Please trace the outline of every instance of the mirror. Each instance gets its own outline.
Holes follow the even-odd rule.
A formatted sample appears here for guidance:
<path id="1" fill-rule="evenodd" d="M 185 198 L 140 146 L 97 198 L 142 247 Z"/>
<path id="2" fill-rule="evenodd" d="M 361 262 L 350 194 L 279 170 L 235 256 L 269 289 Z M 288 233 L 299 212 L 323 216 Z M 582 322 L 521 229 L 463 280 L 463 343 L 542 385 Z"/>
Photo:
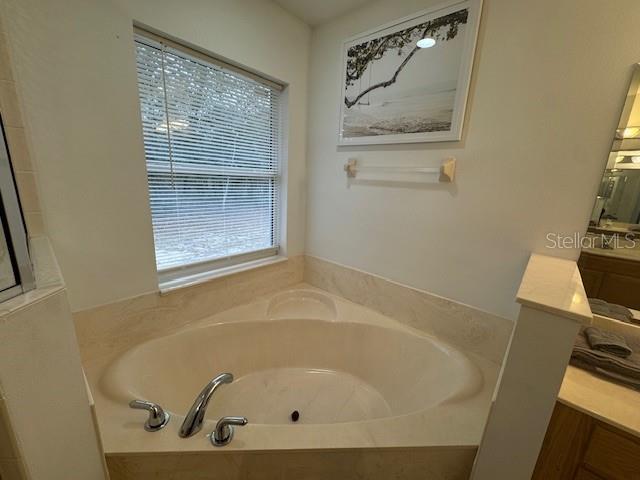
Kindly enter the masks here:
<path id="1" fill-rule="evenodd" d="M 619 230 L 632 232 L 637 231 L 640 220 L 640 167 L 640 151 L 634 156 L 629 156 L 622 152 L 617 152 L 613 161 L 617 167 L 607 169 L 604 173 L 590 222 L 590 226 L 597 227 L 601 229 L 615 231 Z"/>
<path id="2" fill-rule="evenodd" d="M 578 263 L 587 295 L 594 313 L 630 323 L 640 323 L 640 256 L 640 63 L 634 67 L 632 79 L 619 124 L 616 128 L 612 146 L 593 208 L 586 237 Z"/>

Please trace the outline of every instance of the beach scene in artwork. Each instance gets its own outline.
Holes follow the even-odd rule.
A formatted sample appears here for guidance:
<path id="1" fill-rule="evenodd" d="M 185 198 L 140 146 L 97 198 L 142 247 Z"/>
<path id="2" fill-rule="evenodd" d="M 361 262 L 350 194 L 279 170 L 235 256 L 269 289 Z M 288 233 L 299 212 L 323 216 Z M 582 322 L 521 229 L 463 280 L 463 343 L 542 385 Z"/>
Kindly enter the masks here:
<path id="1" fill-rule="evenodd" d="M 347 46 L 345 88 L 342 109 L 343 116 L 342 129 L 343 138 L 451 131 L 459 75 L 463 54 L 468 13 L 466 9 L 441 17 L 419 23 L 414 22 L 406 28 L 398 27 L 392 32 L 385 31 L 380 37 Z M 430 48 L 418 48 L 416 42 L 423 38 L 433 38 L 436 43 Z"/>

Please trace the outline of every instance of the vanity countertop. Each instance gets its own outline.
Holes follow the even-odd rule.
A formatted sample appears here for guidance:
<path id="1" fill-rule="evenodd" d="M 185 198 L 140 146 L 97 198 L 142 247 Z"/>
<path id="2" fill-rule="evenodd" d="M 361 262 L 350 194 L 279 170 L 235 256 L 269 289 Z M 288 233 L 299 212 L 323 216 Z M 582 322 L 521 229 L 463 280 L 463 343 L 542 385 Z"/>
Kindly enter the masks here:
<path id="1" fill-rule="evenodd" d="M 581 369 L 568 365 L 558 397 L 559 401 L 577 410 L 587 414 L 640 438 L 640 392 L 608 381 Z"/>
<path id="2" fill-rule="evenodd" d="M 584 247 L 582 251 L 589 254 L 597 255 L 607 257 L 624 259 L 640 261 L 640 248 L 625 248 L 607 249 L 588 247 Z"/>

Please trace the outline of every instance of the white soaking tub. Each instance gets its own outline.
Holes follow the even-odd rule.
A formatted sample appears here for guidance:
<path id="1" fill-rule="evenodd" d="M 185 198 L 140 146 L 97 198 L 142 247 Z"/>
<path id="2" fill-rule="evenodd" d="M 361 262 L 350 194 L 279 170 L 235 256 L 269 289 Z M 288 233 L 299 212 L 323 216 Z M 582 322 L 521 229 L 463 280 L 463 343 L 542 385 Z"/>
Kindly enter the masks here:
<path id="1" fill-rule="evenodd" d="M 182 330 L 141 343 L 101 366 L 87 370 L 95 401 L 106 457 L 144 454 L 248 452 L 355 451 L 382 448 L 464 448 L 475 451 L 481 436 L 497 374 L 497 364 L 463 353 L 452 345 L 341 298 L 305 286 L 257 299 L 253 302 L 209 317 Z M 177 433 L 185 415 L 204 385 L 224 371 L 234 374 L 234 382 L 221 386 L 212 396 L 202 430 L 190 438 L 180 438 Z M 173 416 L 167 427 L 155 433 L 144 431 L 145 412 L 128 408 L 128 403 L 135 398 L 158 403 Z M 232 443 L 220 448 L 213 447 L 207 437 L 221 416 L 245 416 L 249 425 L 236 428 Z M 293 411 L 300 413 L 298 421 L 291 420 Z"/>
<path id="2" fill-rule="evenodd" d="M 292 411 L 299 411 L 299 424 L 324 424 L 366 421 L 409 414 L 468 397 L 478 392 L 482 385 L 482 377 L 477 367 L 462 353 L 429 337 L 404 330 L 346 321 L 336 322 L 308 319 L 284 319 L 213 324 L 185 330 L 176 334 L 149 341 L 132 349 L 114 363 L 104 379 L 105 392 L 123 403 L 135 398 L 157 402 L 176 417 L 186 413 L 203 386 L 220 373 L 229 372 L 236 378 L 232 384 L 222 386 L 214 393 L 205 418 L 213 420 L 226 415 L 243 415 L 254 425 L 290 425 Z"/>

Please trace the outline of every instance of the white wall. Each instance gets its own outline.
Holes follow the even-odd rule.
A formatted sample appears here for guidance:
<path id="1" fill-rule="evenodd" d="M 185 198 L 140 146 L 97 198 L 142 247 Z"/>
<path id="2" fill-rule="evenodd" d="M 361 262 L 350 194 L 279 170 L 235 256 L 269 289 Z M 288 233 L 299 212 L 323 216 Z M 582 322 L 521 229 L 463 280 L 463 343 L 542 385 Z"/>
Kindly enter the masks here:
<path id="1" fill-rule="evenodd" d="M 577 259 L 578 251 L 545 249 L 547 232 L 581 232 L 585 229 L 631 77 L 632 65 L 640 60 L 636 37 L 640 18 L 640 4 L 635 0 L 579 0 L 563 1 L 485 0 L 465 131 L 462 142 L 373 147 L 336 147 L 340 98 L 341 42 L 348 37 L 441 2 L 437 0 L 381 0 L 313 30 L 311 52 L 308 154 L 309 173 L 306 251 L 310 254 L 351 266 L 512 318 L 516 312 L 515 294 L 530 251 Z M 458 177 L 455 189 L 347 185 L 342 165 L 351 157 L 377 162 L 402 163 L 436 162 L 451 155 L 458 158 Z"/>
<path id="2" fill-rule="evenodd" d="M 315 29 L 312 39 L 308 142 L 309 194 L 305 193 L 305 146 L 309 28 L 267 0 L 188 0 L 180 2 L 144 0 L 2 0 L 39 178 L 45 222 L 68 286 L 73 311 L 155 290 L 157 286 L 138 107 L 131 29 L 134 19 L 289 83 L 290 123 L 287 233 L 289 254 L 298 254 L 305 248 L 305 204 L 307 200 L 307 252 L 511 317 L 515 314 L 514 294 L 530 250 L 543 251 L 547 231 L 571 232 L 584 230 L 631 74 L 631 65 L 640 60 L 635 44 L 640 6 L 635 0 L 599 1 L 562 1 L 486 0 L 464 139 L 454 144 L 336 148 L 342 39 L 419 10 L 440 0 L 382 0 Z M 450 154 L 460 159 L 456 189 L 347 186 L 341 165 L 350 157 L 396 162 L 438 161 Z M 576 257 L 577 251 L 555 251 L 559 256 Z"/>
<path id="3" fill-rule="evenodd" d="M 71 478 L 86 480 L 104 480 L 103 454 L 93 422 L 71 313 L 64 289 L 55 291 L 38 289 L 4 303 L 0 322 L 0 401 L 6 409 L 7 420 L 15 436 L 18 452 L 28 472 L 28 478 L 35 480 L 67 480 Z M 17 305 L 16 310 L 6 311 Z"/>
<path id="4" fill-rule="evenodd" d="M 142 23 L 199 46 L 289 84 L 289 167 L 286 182 L 289 205 L 286 221 L 288 254 L 293 255 L 303 252 L 305 216 L 305 141 L 309 28 L 274 4 L 259 0 L 226 1 L 222 0 L 67 0 L 60 2 L 41 0 L 3 0 L 21 94 L 38 172 L 45 222 L 67 284 L 72 307 L 75 311 L 156 290 L 157 284 L 142 138 L 139 116 L 132 25 L 134 19 Z"/>

